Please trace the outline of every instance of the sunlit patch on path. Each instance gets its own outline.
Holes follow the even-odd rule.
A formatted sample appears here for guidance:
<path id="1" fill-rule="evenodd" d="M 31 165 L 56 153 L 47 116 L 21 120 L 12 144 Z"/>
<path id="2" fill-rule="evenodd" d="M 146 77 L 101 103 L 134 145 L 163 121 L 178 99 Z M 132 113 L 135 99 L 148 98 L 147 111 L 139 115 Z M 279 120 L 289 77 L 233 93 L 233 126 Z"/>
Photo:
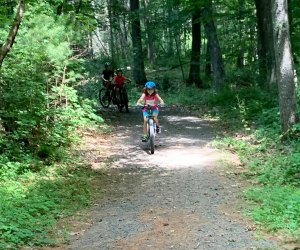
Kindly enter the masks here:
<path id="1" fill-rule="evenodd" d="M 96 169 L 105 169 L 106 173 L 99 182 L 104 196 L 95 206 L 93 221 L 91 227 L 73 242 L 68 249 L 75 250 L 122 249 L 126 250 L 163 249 L 199 249 L 203 250 L 222 249 L 232 250 L 261 249 L 278 249 L 272 241 L 256 239 L 241 219 L 240 214 L 234 206 L 236 199 L 240 192 L 240 187 L 235 179 L 227 179 L 217 171 L 222 161 L 229 156 L 211 147 L 215 134 L 210 120 L 205 120 L 184 112 L 174 112 L 167 110 L 160 115 L 162 133 L 157 136 L 155 153 L 150 155 L 147 143 L 141 142 L 142 128 L 142 118 L 140 112 L 134 111 L 128 114 L 111 113 L 108 117 L 114 125 L 115 131 L 106 138 L 99 139 L 91 137 L 88 141 L 92 144 L 87 147 L 87 155 L 93 160 L 92 167 Z"/>

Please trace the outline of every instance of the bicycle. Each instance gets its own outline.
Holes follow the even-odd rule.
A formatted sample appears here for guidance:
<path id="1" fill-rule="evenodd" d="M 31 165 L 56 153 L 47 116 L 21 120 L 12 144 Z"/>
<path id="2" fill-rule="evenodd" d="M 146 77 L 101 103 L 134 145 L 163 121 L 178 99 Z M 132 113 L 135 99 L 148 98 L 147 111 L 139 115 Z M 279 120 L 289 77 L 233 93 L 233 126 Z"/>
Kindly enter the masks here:
<path id="1" fill-rule="evenodd" d="M 153 112 L 154 106 L 148 105 L 147 106 L 143 106 L 143 108 L 145 108 L 148 110 L 149 114 L 147 118 L 147 132 L 149 144 L 151 154 L 154 154 L 155 148 L 155 138 L 157 133 L 157 129 L 156 122 L 155 123 Z"/>
<path id="2" fill-rule="evenodd" d="M 104 108 L 108 108 L 112 101 L 112 103 L 117 105 L 119 111 L 122 112 L 122 111 L 124 107 L 126 108 L 126 112 L 129 112 L 128 103 L 128 97 L 127 92 L 125 87 L 118 87 L 110 82 L 109 81 L 107 89 L 104 87 L 99 90 L 99 99 L 100 103 Z"/>
<path id="3" fill-rule="evenodd" d="M 118 107 L 118 109 L 121 113 L 124 107 L 127 113 L 129 112 L 128 101 L 128 96 L 126 88 L 123 86 L 121 87 L 115 86 L 113 91 L 115 92 L 115 102 Z"/>
<path id="4" fill-rule="evenodd" d="M 113 87 L 111 81 L 107 81 L 107 87 L 104 87 L 99 90 L 99 99 L 100 103 L 104 108 L 108 108 L 113 98 Z"/>

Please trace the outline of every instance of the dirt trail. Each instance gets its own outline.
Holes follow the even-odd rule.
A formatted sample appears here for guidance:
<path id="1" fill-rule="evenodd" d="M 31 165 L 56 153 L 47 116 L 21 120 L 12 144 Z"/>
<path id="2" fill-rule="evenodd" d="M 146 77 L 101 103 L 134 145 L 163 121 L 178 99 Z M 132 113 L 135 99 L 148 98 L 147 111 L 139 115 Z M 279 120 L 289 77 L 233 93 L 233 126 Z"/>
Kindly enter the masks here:
<path id="1" fill-rule="evenodd" d="M 129 114 L 121 114 L 112 109 L 102 110 L 100 114 L 115 126 L 115 130 L 110 138 L 102 139 L 89 137 L 86 146 L 94 168 L 106 168 L 107 172 L 103 178 L 104 188 L 104 198 L 98 201 L 93 210 L 92 221 L 90 228 L 77 234 L 66 249 L 80 250 L 87 249 L 91 250 L 96 249 L 106 250 L 113 249 L 135 250 L 154 249 L 168 249 L 185 250 L 190 249 L 213 250 L 282 249 L 276 242 L 269 239 L 257 238 L 250 223 L 242 218 L 239 211 L 238 198 L 243 190 L 237 178 L 229 178 L 225 173 L 225 166 L 235 158 L 228 154 L 220 152 L 212 148 L 210 144 L 215 137 L 212 121 L 199 118 L 178 109 L 167 108 L 160 113 L 162 132 L 158 137 L 155 155 L 150 155 L 147 144 L 141 142 L 142 119 L 140 110 L 131 109 Z"/>

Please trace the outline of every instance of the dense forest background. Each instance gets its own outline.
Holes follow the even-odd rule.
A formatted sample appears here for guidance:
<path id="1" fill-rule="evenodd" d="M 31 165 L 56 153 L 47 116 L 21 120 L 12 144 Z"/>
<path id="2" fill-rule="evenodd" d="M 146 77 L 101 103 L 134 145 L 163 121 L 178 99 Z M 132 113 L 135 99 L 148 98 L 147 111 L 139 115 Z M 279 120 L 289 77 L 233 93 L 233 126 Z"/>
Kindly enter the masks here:
<path id="1" fill-rule="evenodd" d="M 249 213 L 272 231 L 285 231 L 299 241 L 300 223 L 299 177 L 300 171 L 300 150 L 297 102 L 298 102 L 297 73 L 300 69 L 300 45 L 297 39 L 300 34 L 300 6 L 297 0 L 273 0 L 269 1 L 249 0 L 187 0 L 183 1 L 173 0 L 121 0 L 2 0 L 0 7 L 0 194 L 0 247 L 34 244 L 51 244 L 49 225 L 54 225 L 64 211 L 72 212 L 73 203 L 84 206 L 88 204 L 89 190 L 82 173 L 69 156 L 73 145 L 80 142 L 81 132 L 88 128 L 103 128 L 104 121 L 97 113 L 97 94 L 104 63 L 109 62 L 115 68 L 123 68 L 124 74 L 134 81 L 128 88 L 131 104 L 135 102 L 146 80 L 153 79 L 169 104 L 185 105 L 192 109 L 218 118 L 223 125 L 225 137 L 217 145 L 232 148 L 239 154 L 245 165 L 249 166 L 247 178 L 257 178 L 256 184 L 246 198 L 263 205 Z M 67 172 L 72 172 L 77 179 L 61 179 Z M 74 191 L 79 184 L 85 187 L 74 197 Z M 55 182 L 46 182 L 44 176 L 55 176 Z M 235 136 L 237 132 L 246 135 L 244 140 Z M 267 186 L 269 198 L 261 197 Z M 53 191 L 51 197 L 45 193 L 50 187 Z M 58 191 L 67 186 L 68 190 L 63 193 Z M 54 201 L 64 199 L 63 205 Z M 16 219 L 15 214 L 21 214 L 21 218 Z M 22 207 L 22 212 L 15 210 Z"/>

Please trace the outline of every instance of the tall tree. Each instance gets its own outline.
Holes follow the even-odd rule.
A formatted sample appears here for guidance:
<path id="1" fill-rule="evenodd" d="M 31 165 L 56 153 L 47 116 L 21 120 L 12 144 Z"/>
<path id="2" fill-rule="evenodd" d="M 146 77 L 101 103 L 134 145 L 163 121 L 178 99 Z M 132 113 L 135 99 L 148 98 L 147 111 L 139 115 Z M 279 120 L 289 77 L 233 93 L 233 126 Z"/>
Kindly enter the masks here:
<path id="1" fill-rule="evenodd" d="M 114 27 L 113 16 L 114 7 L 118 4 L 116 1 L 117 0 L 109 1 L 108 0 L 106 1 L 107 5 L 108 17 L 109 22 L 110 40 L 109 46 L 110 48 L 111 56 L 111 60 L 114 65 L 116 60 L 115 55 L 115 44 L 113 32 Z"/>
<path id="2" fill-rule="evenodd" d="M 262 79 L 261 84 L 262 88 L 263 87 L 269 88 L 269 90 L 277 90 L 277 86 L 275 70 L 275 57 L 273 37 L 272 33 L 273 31 L 272 23 L 271 6 L 271 2 L 267 1 L 255 0 L 256 10 L 258 29 L 258 51 L 260 70 L 260 75 Z"/>
<path id="3" fill-rule="evenodd" d="M 198 7 L 196 7 L 193 13 L 192 18 L 192 44 L 191 59 L 190 70 L 189 74 L 188 85 L 190 85 L 194 82 L 197 87 L 202 87 L 202 82 L 200 76 L 200 63 L 201 43 L 201 24 L 200 20 L 201 16 L 201 9 Z"/>
<path id="4" fill-rule="evenodd" d="M 225 87 L 225 82 L 224 80 L 225 74 L 222 55 L 217 34 L 216 28 L 214 23 L 212 7 L 212 0 L 207 0 L 205 5 L 206 5 L 203 10 L 203 14 L 205 31 L 208 41 L 209 50 L 212 67 L 214 83 L 214 87 L 217 91 Z"/>
<path id="5" fill-rule="evenodd" d="M 12 47 L 18 32 L 23 16 L 24 10 L 25 0 L 19 0 L 18 7 L 14 21 L 12 25 L 6 41 L 2 46 L 0 50 L 0 70 L 5 57 L 9 51 Z"/>
<path id="6" fill-rule="evenodd" d="M 149 4 L 149 0 L 144 0 L 143 3 L 146 10 L 145 21 L 144 19 L 147 36 L 147 40 L 148 56 L 149 62 L 153 65 L 155 64 L 157 55 L 156 53 L 156 49 L 154 41 L 155 37 L 153 32 L 155 27 L 151 17 L 151 13 L 149 9 L 148 8 Z"/>
<path id="7" fill-rule="evenodd" d="M 133 57 L 133 78 L 137 85 L 142 85 L 147 81 L 145 73 L 144 64 L 144 59 L 142 47 L 141 30 L 140 18 L 139 13 L 139 0 L 130 0 L 130 7 L 132 19 L 132 35 Z"/>
<path id="8" fill-rule="evenodd" d="M 245 6 L 245 0 L 238 0 L 238 11 L 237 16 L 238 24 L 239 33 L 238 31 L 239 39 L 239 44 L 237 60 L 237 68 L 241 69 L 242 68 L 245 66 L 245 53 L 244 38 L 245 30 L 244 26 L 245 26 L 243 22 L 244 18 Z"/>
<path id="9" fill-rule="evenodd" d="M 166 15 L 167 29 L 166 36 L 167 44 L 167 52 L 168 56 L 171 56 L 175 54 L 174 50 L 174 46 L 173 25 L 173 20 L 174 10 L 173 5 L 174 7 L 174 2 L 171 0 L 167 0 L 166 3 L 166 7 L 167 11 Z"/>
<path id="10" fill-rule="evenodd" d="M 281 128 L 283 133 L 287 132 L 297 121 L 297 110 L 296 91 L 293 58 L 290 39 L 289 23 L 288 16 L 288 11 L 287 0 L 272 0 L 272 8 L 273 34 L 275 51 L 276 73 L 277 82 L 279 94 L 279 103 L 281 123 Z"/>

